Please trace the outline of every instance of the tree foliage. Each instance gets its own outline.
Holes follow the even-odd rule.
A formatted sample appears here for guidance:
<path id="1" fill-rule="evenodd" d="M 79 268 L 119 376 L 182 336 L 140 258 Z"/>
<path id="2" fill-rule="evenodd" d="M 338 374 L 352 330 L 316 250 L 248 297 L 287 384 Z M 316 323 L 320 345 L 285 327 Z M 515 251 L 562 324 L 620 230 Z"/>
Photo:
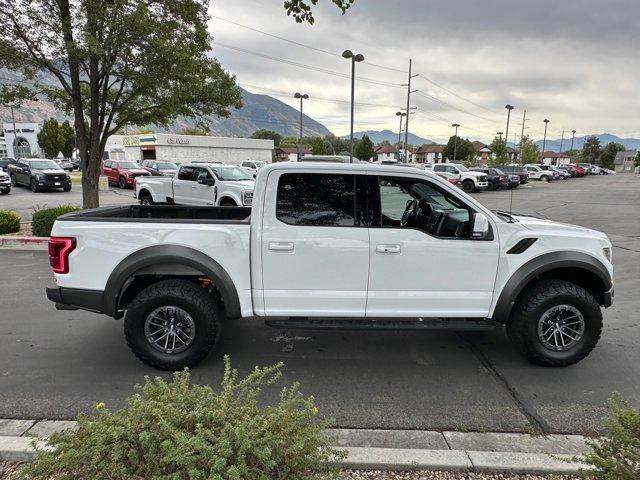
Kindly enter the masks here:
<path id="1" fill-rule="evenodd" d="M 317 5 L 318 0 L 285 0 L 284 5 L 288 15 L 292 16 L 298 24 L 299 23 L 307 22 L 312 25 L 315 21 L 312 10 L 313 6 Z M 346 12 L 355 1 L 356 0 L 330 0 L 342 11 L 342 15 Z"/>
<path id="2" fill-rule="evenodd" d="M 581 154 L 582 161 L 590 163 L 595 164 L 600 157 L 601 153 L 601 145 L 599 139 L 595 136 L 590 136 L 585 139 Z"/>
<path id="3" fill-rule="evenodd" d="M 496 136 L 493 140 L 489 147 L 492 153 L 493 157 L 492 162 L 497 165 L 506 165 L 509 161 L 508 152 L 506 140 L 501 138 L 500 136 Z"/>
<path id="4" fill-rule="evenodd" d="M 200 126 L 197 126 L 193 127 L 183 127 L 180 132 L 182 135 L 186 135 L 207 136 L 211 134 L 210 128 L 206 127 Z"/>
<path id="5" fill-rule="evenodd" d="M 75 131 L 71 125 L 69 121 L 65 120 L 60 126 L 60 151 L 65 158 L 71 158 L 73 154 L 76 144 Z"/>
<path id="6" fill-rule="evenodd" d="M 274 146 L 278 148 L 283 137 L 277 132 L 265 129 L 261 129 L 254 131 L 250 138 L 257 139 L 270 139 L 274 141 Z"/>
<path id="7" fill-rule="evenodd" d="M 45 157 L 50 159 L 57 157 L 61 146 L 60 125 L 56 119 L 51 118 L 44 121 L 42 128 L 37 135 L 37 142 Z"/>
<path id="8" fill-rule="evenodd" d="M 528 135 L 525 135 L 521 140 L 521 144 L 520 148 L 521 152 L 521 156 L 520 160 L 521 164 L 536 163 L 540 162 L 540 150 L 538 146 L 532 141 Z"/>
<path id="9" fill-rule="evenodd" d="M 603 148 L 600 156 L 599 163 L 602 167 L 610 169 L 614 168 L 613 167 L 615 158 L 618 152 L 624 151 L 625 149 L 624 145 L 614 142 L 610 142 Z"/>
<path id="10" fill-rule="evenodd" d="M 334 155 L 338 155 L 340 152 L 349 150 L 349 140 L 340 138 L 332 134 L 324 136 L 324 140 L 328 148 L 327 149 L 328 153 Z"/>
<path id="11" fill-rule="evenodd" d="M 463 139 L 455 136 L 455 135 L 450 137 L 450 138 L 443 150 L 443 157 L 449 159 L 449 161 L 454 161 L 466 160 L 472 156 L 474 157 L 474 163 L 475 161 L 475 151 L 472 143 L 467 139 Z M 455 152 L 455 159 L 454 156 L 454 150 Z"/>
<path id="12" fill-rule="evenodd" d="M 313 155 L 326 155 L 327 153 L 325 147 L 324 140 L 320 137 L 314 137 L 311 142 L 311 150 Z"/>
<path id="13" fill-rule="evenodd" d="M 636 167 L 640 167 L 640 152 L 639 150 L 636 154 L 634 162 L 634 166 Z"/>
<path id="14" fill-rule="evenodd" d="M 0 3 L 0 66 L 21 72 L 31 84 L 28 94 L 44 94 L 66 112 L 73 112 L 79 154 L 86 168 L 83 177 L 83 201 L 85 208 L 98 206 L 98 180 L 101 169 L 101 159 L 108 138 L 127 124 L 169 126 L 177 116 L 198 117 L 213 115 L 228 116 L 230 106 L 241 107 L 241 94 L 233 76 L 227 73 L 210 54 L 213 39 L 207 29 L 209 0 L 112 0 L 13 0 Z M 39 82 L 36 74 L 43 71 L 48 72 L 58 81 L 55 86 Z"/>
<path id="15" fill-rule="evenodd" d="M 354 156 L 361 160 L 366 161 L 370 160 L 374 154 L 374 145 L 368 135 L 364 134 L 355 146 L 354 149 Z"/>

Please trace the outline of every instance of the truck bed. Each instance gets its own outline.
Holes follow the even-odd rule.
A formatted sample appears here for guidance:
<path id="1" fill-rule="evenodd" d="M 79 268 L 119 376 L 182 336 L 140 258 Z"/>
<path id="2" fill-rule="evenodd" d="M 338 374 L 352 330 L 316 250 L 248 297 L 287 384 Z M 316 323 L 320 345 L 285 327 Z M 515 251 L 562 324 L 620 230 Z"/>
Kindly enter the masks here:
<path id="1" fill-rule="evenodd" d="M 168 222 L 177 223 L 250 223 L 251 207 L 222 207 L 200 206 L 160 205 L 147 206 L 135 205 L 122 206 L 103 207 L 75 212 L 61 216 L 59 220 L 68 221 L 124 222 L 140 222 L 163 223 Z"/>

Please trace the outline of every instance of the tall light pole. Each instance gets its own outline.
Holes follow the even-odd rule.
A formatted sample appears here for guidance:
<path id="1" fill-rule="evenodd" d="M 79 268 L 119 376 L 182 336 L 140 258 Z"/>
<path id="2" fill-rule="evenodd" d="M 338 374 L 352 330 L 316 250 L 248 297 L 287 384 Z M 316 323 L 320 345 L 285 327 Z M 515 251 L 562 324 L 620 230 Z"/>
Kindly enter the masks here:
<path id="1" fill-rule="evenodd" d="M 572 132 L 571 146 L 570 151 L 573 152 L 574 141 L 576 130 L 574 129 L 570 131 Z"/>
<path id="2" fill-rule="evenodd" d="M 451 126 L 455 128 L 454 141 L 454 154 L 453 163 L 457 162 L 456 161 L 457 155 L 457 142 L 458 134 L 457 136 L 458 131 L 458 127 L 460 127 L 460 124 L 455 123 L 451 125 Z"/>
<path id="3" fill-rule="evenodd" d="M 514 106 L 513 106 L 509 104 L 505 105 L 506 110 L 507 108 L 508 113 L 506 126 L 505 135 L 505 146 L 509 145 L 508 144 L 508 138 L 509 127 L 510 117 L 510 113 L 514 108 Z"/>
<path id="4" fill-rule="evenodd" d="M 355 79 L 355 63 L 364 61 L 364 56 L 361 54 L 354 54 L 350 50 L 346 50 L 342 53 L 342 57 L 347 59 L 351 59 L 352 68 L 351 77 L 351 102 L 350 131 L 350 163 L 354 162 L 353 161 L 354 139 L 353 135 L 354 115 L 354 101 Z"/>
<path id="5" fill-rule="evenodd" d="M 563 128 L 562 132 L 561 141 L 560 145 L 559 154 L 556 160 L 556 165 L 559 165 L 560 154 L 562 153 L 564 138 L 565 131 Z"/>
<path id="6" fill-rule="evenodd" d="M 398 143 L 398 148 L 401 144 L 401 137 L 403 116 L 407 115 L 407 113 L 399 111 L 395 113 L 397 114 L 395 115 L 399 117 L 399 124 Z"/>
<path id="7" fill-rule="evenodd" d="M 543 159 L 544 157 L 545 149 L 546 145 L 546 141 L 547 129 L 548 123 L 551 121 L 548 119 L 544 119 L 543 121 L 545 124 L 543 142 L 543 146 L 541 155 Z"/>
<path id="8" fill-rule="evenodd" d="M 498 135 L 501 142 L 502 139 L 502 136 L 504 132 L 500 131 L 496 132 L 496 135 Z"/>
<path id="9" fill-rule="evenodd" d="M 308 94 L 301 94 L 297 91 L 294 95 L 294 98 L 300 99 L 300 109 L 299 132 L 299 138 L 298 149 L 297 160 L 300 161 L 301 155 L 300 156 L 301 150 L 301 144 L 303 133 L 302 127 L 303 121 L 303 100 L 307 99 L 309 98 Z"/>
<path id="10" fill-rule="evenodd" d="M 19 155 L 17 151 L 17 132 L 14 114 L 14 107 L 13 105 L 9 105 L 10 109 L 12 122 L 13 126 L 13 131 L 14 135 L 12 149 L 13 154 L 15 159 L 20 159 Z"/>

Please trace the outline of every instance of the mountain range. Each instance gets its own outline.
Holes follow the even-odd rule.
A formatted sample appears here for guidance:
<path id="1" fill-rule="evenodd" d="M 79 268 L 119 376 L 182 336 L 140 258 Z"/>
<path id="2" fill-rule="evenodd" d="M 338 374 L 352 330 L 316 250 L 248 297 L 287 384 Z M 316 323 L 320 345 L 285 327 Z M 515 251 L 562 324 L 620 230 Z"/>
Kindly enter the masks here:
<path id="1" fill-rule="evenodd" d="M 625 148 L 631 150 L 636 149 L 640 149 L 640 139 L 632 138 L 622 138 L 612 134 L 606 133 L 596 134 L 595 135 L 599 140 L 602 147 L 611 142 L 619 143 L 625 146 Z M 562 143 L 562 151 L 570 150 L 571 146 L 571 137 L 567 138 L 550 140 L 552 139 L 546 139 L 544 150 L 548 151 L 554 151 L 559 152 Z M 582 148 L 586 140 L 591 135 L 587 135 L 574 138 L 573 148 L 577 150 Z M 542 150 L 543 145 L 543 141 L 539 140 L 534 143 Z"/>
<path id="2" fill-rule="evenodd" d="M 398 133 L 390 130 L 368 130 L 366 131 L 354 132 L 354 138 L 360 139 L 366 134 L 376 146 L 385 140 L 392 144 L 396 144 L 398 141 Z M 412 145 L 433 144 L 433 141 L 408 132 L 408 143 Z M 345 139 L 350 139 L 349 134 L 339 137 Z M 401 136 L 401 141 L 404 142 L 404 132 Z"/>

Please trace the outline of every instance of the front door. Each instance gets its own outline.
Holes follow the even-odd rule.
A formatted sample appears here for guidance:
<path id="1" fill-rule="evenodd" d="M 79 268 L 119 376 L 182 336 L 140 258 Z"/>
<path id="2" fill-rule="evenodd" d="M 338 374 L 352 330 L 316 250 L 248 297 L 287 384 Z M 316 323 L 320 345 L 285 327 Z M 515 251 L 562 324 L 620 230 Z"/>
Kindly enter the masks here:
<path id="1" fill-rule="evenodd" d="M 268 178 L 264 204 L 261 247 L 262 263 L 262 292 L 265 310 L 267 316 L 311 316 L 319 317 L 346 316 L 363 317 L 365 313 L 369 259 L 369 235 L 363 213 L 365 201 L 363 192 L 366 176 L 349 174 L 343 172 L 309 173 L 284 173 L 273 170 Z"/>
<path id="2" fill-rule="evenodd" d="M 464 201 L 430 180 L 398 176 L 388 177 L 371 175 L 372 195 L 372 224 L 370 230 L 370 272 L 368 284 L 367 317 L 467 317 L 482 318 L 488 316 L 498 267 L 499 245 L 496 235 L 492 240 L 472 240 L 470 236 L 473 211 Z"/>

